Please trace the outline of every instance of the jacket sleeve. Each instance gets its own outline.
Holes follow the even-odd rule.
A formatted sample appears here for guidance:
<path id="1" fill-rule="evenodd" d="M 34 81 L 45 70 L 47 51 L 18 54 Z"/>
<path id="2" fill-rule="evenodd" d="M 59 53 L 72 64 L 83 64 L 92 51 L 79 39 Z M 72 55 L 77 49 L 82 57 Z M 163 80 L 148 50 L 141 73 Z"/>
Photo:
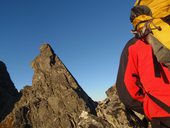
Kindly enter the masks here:
<path id="1" fill-rule="evenodd" d="M 117 77 L 116 86 L 120 100 L 123 102 L 126 107 L 131 109 L 142 114 L 144 114 L 143 109 L 143 95 L 139 95 L 139 91 L 142 90 L 136 84 L 138 81 L 139 80 L 137 68 L 137 55 L 134 51 L 133 53 L 133 45 L 135 45 L 136 39 L 134 38 L 130 40 L 125 47 L 122 53 L 120 61 L 118 73 Z"/>

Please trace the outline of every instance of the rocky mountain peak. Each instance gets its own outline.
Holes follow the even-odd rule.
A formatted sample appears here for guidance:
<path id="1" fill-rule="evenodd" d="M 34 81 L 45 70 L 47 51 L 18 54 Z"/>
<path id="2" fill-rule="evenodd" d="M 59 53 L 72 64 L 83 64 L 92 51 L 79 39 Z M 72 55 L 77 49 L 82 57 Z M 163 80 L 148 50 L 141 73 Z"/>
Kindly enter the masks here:
<path id="1" fill-rule="evenodd" d="M 50 55 L 55 55 L 54 51 L 53 50 L 49 44 L 48 43 L 44 43 L 46 44 L 41 45 L 40 50 L 40 54 L 44 54 L 49 55 L 52 54 Z M 50 54 L 48 54 L 48 53 L 49 53 Z"/>
<path id="2" fill-rule="evenodd" d="M 43 44 L 40 48 L 40 55 L 36 57 L 34 61 L 32 63 L 32 68 L 33 68 L 35 72 L 40 70 L 41 71 L 47 72 L 51 70 L 52 65 L 54 65 L 56 60 L 55 59 L 56 56 L 53 50 L 49 44 Z"/>

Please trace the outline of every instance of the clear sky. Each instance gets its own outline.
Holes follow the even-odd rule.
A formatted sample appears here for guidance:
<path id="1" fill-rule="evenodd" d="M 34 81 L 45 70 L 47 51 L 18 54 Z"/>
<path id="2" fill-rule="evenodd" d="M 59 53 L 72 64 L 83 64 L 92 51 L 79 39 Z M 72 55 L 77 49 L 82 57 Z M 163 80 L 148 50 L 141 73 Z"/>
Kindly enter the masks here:
<path id="1" fill-rule="evenodd" d="M 53 48 L 55 52 L 60 58 L 76 79 L 80 85 L 93 100 L 103 100 L 105 97 L 105 91 L 110 87 L 115 84 L 119 62 L 121 52 L 126 42 L 133 36 L 130 32 L 132 26 L 129 20 L 130 10 L 136 0 L 61 0 L 0 0 L 0 60 L 6 63 L 10 76 L 18 90 L 22 89 L 24 85 L 31 85 L 32 83 L 33 70 L 31 68 L 31 62 L 39 53 L 39 48 L 43 43 L 48 42 Z"/>

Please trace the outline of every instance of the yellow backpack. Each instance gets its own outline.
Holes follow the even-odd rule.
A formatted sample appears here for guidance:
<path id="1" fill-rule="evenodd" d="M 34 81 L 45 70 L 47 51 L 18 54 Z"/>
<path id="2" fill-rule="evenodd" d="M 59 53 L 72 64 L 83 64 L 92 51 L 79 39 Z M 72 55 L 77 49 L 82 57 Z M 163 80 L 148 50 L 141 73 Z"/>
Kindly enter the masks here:
<path id="1" fill-rule="evenodd" d="M 135 29 L 134 29 L 133 33 L 139 37 L 137 38 L 140 38 L 146 41 L 150 44 L 151 44 L 155 55 L 157 59 L 160 63 L 163 63 L 168 66 L 169 70 L 170 68 L 170 0 L 137 0 L 134 7 L 131 11 L 131 21 Z"/>

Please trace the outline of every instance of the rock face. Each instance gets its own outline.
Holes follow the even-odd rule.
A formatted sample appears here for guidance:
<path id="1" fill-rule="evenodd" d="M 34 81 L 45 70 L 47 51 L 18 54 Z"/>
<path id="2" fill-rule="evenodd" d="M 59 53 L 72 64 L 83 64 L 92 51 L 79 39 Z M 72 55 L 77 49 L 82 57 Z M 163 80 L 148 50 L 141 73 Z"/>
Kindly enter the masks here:
<path id="1" fill-rule="evenodd" d="M 98 116 L 104 118 L 102 119 L 106 119 L 109 122 L 115 127 L 113 128 L 126 128 L 124 127 L 128 128 L 130 127 L 129 124 L 128 120 L 127 120 L 125 108 L 123 104 L 121 103 L 117 94 L 116 88 L 115 87 L 111 87 L 106 93 L 107 94 L 107 98 L 103 101 L 100 101 L 98 105 L 96 111 L 97 109 L 97 112 Z"/>
<path id="2" fill-rule="evenodd" d="M 99 102 L 97 107 L 96 109 L 98 117 L 102 117 L 100 118 L 107 120 L 111 125 L 112 123 L 112 127 L 117 128 L 147 128 L 147 121 L 145 120 L 143 120 L 143 118 L 146 119 L 143 116 L 130 110 L 126 108 L 125 107 L 121 102 L 119 98 L 117 93 L 116 86 L 112 86 L 106 91 L 107 97 L 105 100 Z"/>
<path id="3" fill-rule="evenodd" d="M 5 117 L 13 108 L 15 103 L 18 99 L 19 98 L 19 94 L 12 81 L 11 80 L 6 68 L 5 64 L 1 61 L 0 62 L 0 121 L 2 121 Z"/>
<path id="4" fill-rule="evenodd" d="M 40 55 L 36 57 L 32 63 L 32 67 L 34 71 L 32 86 L 25 86 L 23 90 L 19 94 L 13 84 L 6 70 L 5 66 L 1 61 L 0 66 L 0 105 L 3 106 L 0 110 L 0 128 L 126 128 L 130 127 L 129 124 L 129 120 L 126 115 L 127 113 L 124 107 L 120 102 L 116 92 L 115 88 L 112 88 L 107 91 L 108 98 L 98 103 L 92 100 L 82 89 L 74 78 L 61 61 L 55 54 L 51 47 L 47 44 L 43 44 L 40 49 Z"/>

